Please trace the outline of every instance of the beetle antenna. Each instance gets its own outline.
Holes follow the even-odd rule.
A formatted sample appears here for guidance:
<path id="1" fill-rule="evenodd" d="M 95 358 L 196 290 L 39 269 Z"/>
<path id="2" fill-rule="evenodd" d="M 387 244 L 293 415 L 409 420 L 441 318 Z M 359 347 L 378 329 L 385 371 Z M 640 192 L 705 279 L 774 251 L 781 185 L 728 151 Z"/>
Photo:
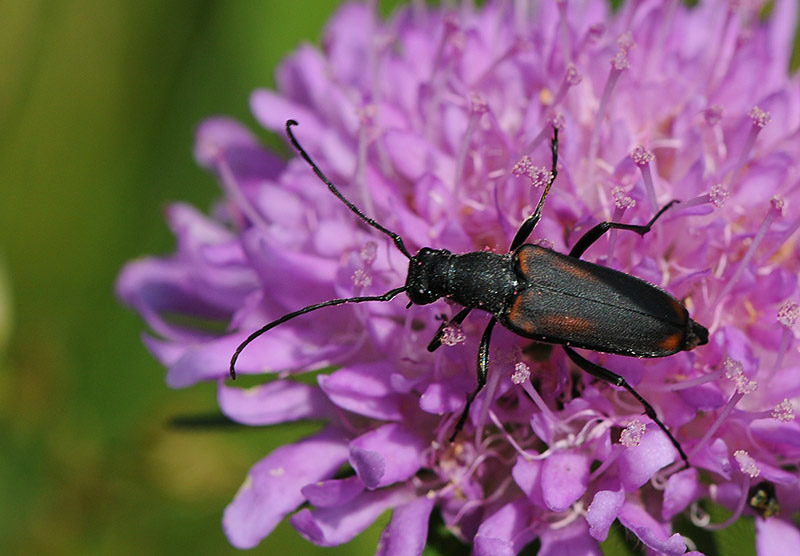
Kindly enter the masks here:
<path id="1" fill-rule="evenodd" d="M 336 299 L 311 305 L 283 316 L 265 325 L 248 336 L 236 349 L 231 359 L 229 368 L 231 377 L 235 381 L 236 377 L 235 365 L 239 356 L 246 346 L 263 334 L 281 324 L 294 318 L 322 308 L 350 303 L 359 303 L 373 301 L 389 301 L 407 289 L 403 286 L 389 291 L 381 295 L 375 296 L 366 296 Z"/>
<path id="2" fill-rule="evenodd" d="M 411 255 L 405 246 L 403 240 L 400 235 L 388 229 L 377 222 L 373 219 L 368 217 L 342 194 L 311 158 L 295 137 L 291 128 L 293 126 L 299 125 L 297 121 L 290 119 L 286 123 L 286 131 L 292 144 L 299 153 L 311 167 L 315 173 L 328 187 L 331 192 L 338 198 L 354 213 L 361 219 L 370 226 L 380 231 L 390 237 L 393 241 L 395 245 L 407 258 L 412 259 Z"/>

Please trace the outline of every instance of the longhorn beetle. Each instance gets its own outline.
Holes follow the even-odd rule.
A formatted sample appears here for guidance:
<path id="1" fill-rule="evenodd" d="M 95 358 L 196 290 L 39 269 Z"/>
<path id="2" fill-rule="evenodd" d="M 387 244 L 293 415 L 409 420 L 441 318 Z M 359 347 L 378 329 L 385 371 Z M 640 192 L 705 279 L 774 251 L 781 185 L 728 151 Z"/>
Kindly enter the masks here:
<path id="1" fill-rule="evenodd" d="M 298 122 L 288 119 L 285 130 L 293 146 L 334 195 L 365 223 L 391 238 L 397 249 L 410 260 L 405 285 L 380 295 L 334 299 L 309 306 L 285 315 L 254 332 L 238 346 L 230 361 L 230 374 L 235 380 L 235 364 L 242 350 L 256 338 L 284 322 L 324 307 L 372 301 L 389 301 L 405 291 L 411 304 L 426 305 L 444 297 L 462 305 L 463 309 L 451 319 L 442 323 L 427 349 L 432 352 L 439 348 L 446 327 L 452 323 L 461 324 L 472 309 L 482 309 L 492 315 L 482 335 L 477 356 L 477 388 L 467 396 L 466 403 L 451 438 L 452 442 L 465 423 L 471 404 L 486 383 L 492 330 L 498 322 L 518 335 L 538 341 L 562 345 L 571 360 L 591 376 L 626 390 L 642 404 L 645 413 L 668 437 L 688 467 L 688 459 L 681 446 L 650 405 L 623 377 L 586 359 L 575 351 L 574 347 L 641 358 L 664 357 L 708 343 L 708 329 L 689 318 L 687 309 L 675 298 L 661 289 L 629 274 L 581 260 L 581 255 L 606 232 L 612 229 L 628 230 L 644 236 L 664 213 L 678 201 L 673 201 L 659 210 L 645 226 L 603 221 L 585 233 L 566 256 L 539 246 L 524 243 L 541 218 L 542 208 L 557 174 L 558 148 L 558 128 L 553 131 L 551 176 L 532 214 L 523 222 L 513 238 L 508 253 L 475 252 L 454 254 L 447 250 L 424 247 L 412 256 L 400 236 L 368 217 L 344 196 L 313 161 L 294 136 L 292 129 Z"/>

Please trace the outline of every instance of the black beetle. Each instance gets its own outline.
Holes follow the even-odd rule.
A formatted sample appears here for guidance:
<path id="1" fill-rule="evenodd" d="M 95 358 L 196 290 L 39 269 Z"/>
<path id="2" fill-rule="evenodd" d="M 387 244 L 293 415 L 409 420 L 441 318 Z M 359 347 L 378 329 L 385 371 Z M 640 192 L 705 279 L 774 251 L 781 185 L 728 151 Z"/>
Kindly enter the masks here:
<path id="1" fill-rule="evenodd" d="M 708 330 L 690 318 L 687 309 L 667 292 L 634 276 L 579 259 L 585 250 L 610 229 L 629 230 L 644 236 L 659 217 L 678 201 L 667 204 L 644 226 L 604 221 L 586 232 L 566 256 L 539 246 L 524 243 L 540 219 L 544 202 L 557 175 L 558 129 L 554 127 L 551 176 L 534 211 L 520 226 L 507 253 L 475 252 L 460 254 L 425 247 L 412 257 L 400 236 L 368 217 L 344 197 L 299 144 L 291 129 L 298 122 L 287 120 L 286 130 L 292 144 L 334 195 L 367 224 L 390 237 L 396 246 L 410 261 L 405 285 L 380 295 L 336 299 L 305 307 L 267 324 L 253 333 L 238 346 L 230 361 L 230 374 L 235 379 L 235 363 L 242 350 L 257 337 L 288 320 L 321 308 L 348 303 L 389 300 L 406 291 L 411 304 L 426 305 L 445 297 L 465 307 L 457 315 L 443 323 L 428 346 L 429 351 L 437 350 L 447 325 L 461 323 L 472 309 L 480 309 L 493 314 L 482 335 L 478 351 L 477 388 L 469 395 L 452 437 L 451 442 L 465 423 L 471 403 L 486 383 L 489 360 L 489 346 L 493 327 L 498 322 L 518 335 L 538 341 L 562 345 L 571 360 L 590 375 L 628 391 L 643 405 L 646 414 L 669 438 L 687 466 L 688 458 L 678 442 L 656 414 L 653 408 L 622 376 L 589 361 L 574 351 L 572 347 L 642 358 L 664 357 L 708 343 Z"/>

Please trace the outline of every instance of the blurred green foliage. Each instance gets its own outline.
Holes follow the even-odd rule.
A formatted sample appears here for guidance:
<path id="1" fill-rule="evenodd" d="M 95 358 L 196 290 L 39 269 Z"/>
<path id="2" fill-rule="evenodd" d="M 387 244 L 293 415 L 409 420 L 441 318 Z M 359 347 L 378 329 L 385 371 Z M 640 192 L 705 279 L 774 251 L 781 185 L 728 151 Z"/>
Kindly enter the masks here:
<path id="1" fill-rule="evenodd" d="M 303 426 L 260 429 L 202 427 L 195 429 L 169 427 L 172 418 L 217 412 L 213 384 L 174 392 L 163 385 L 164 370 L 138 341 L 144 326 L 140 318 L 117 301 L 111 288 L 124 262 L 146 254 L 171 252 L 174 242 L 162 216 L 167 203 L 182 199 L 206 210 L 221 193 L 214 179 L 195 166 L 191 152 L 194 129 L 206 116 L 225 113 L 243 120 L 270 143 L 249 114 L 248 97 L 253 89 L 272 86 L 276 64 L 303 39 L 318 43 L 325 22 L 339 3 L 333 0 L 277 1 L 148 0 L 105 2 L 97 0 L 0 1 L 0 292 L 0 554 L 235 554 L 221 531 L 220 516 L 252 465 L 275 446 L 307 433 Z M 374 552 L 379 528 L 338 552 L 313 547 L 285 524 L 254 553 L 357 554 Z"/>
<path id="2" fill-rule="evenodd" d="M 302 40 L 318 42 L 324 23 L 339 3 L 333 0 L 276 1 L 152 0 L 105 2 L 97 0 L 0 0 L 0 303 L 0 554 L 235 554 L 221 531 L 220 516 L 251 465 L 275 447 L 308 433 L 308 425 L 263 429 L 205 426 L 193 428 L 169 426 L 177 417 L 211 415 L 217 410 L 213 384 L 179 391 L 168 390 L 163 383 L 164 370 L 145 350 L 138 338 L 144 327 L 139 317 L 119 304 L 111 287 L 125 261 L 146 254 L 170 252 L 174 243 L 161 214 L 167 203 L 181 199 L 206 210 L 220 194 L 214 179 L 195 166 L 191 154 L 194 127 L 211 114 L 228 114 L 243 120 L 273 146 L 282 142 L 261 132 L 248 112 L 248 96 L 253 89 L 272 86 L 276 64 Z M 309 544 L 284 523 L 254 553 L 370 554 L 386 516 L 372 529 L 344 548 L 322 549 Z M 400 2 L 381 2 L 384 13 Z"/>

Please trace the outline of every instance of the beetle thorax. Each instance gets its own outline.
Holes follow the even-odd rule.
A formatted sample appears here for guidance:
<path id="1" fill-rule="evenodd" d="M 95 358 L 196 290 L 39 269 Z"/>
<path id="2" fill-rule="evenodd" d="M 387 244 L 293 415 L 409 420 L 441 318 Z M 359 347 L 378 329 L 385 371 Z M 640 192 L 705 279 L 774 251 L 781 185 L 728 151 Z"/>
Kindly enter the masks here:
<path id="1" fill-rule="evenodd" d="M 435 250 L 428 248 L 423 248 L 411 259 L 406 283 L 407 291 L 412 303 L 421 305 L 431 303 L 442 297 L 446 297 L 465 307 L 482 309 L 494 314 L 502 312 L 509 298 L 517 288 L 518 281 L 511 262 L 512 258 L 510 254 L 501 255 L 488 252 L 475 252 L 455 255 L 446 250 Z"/>

